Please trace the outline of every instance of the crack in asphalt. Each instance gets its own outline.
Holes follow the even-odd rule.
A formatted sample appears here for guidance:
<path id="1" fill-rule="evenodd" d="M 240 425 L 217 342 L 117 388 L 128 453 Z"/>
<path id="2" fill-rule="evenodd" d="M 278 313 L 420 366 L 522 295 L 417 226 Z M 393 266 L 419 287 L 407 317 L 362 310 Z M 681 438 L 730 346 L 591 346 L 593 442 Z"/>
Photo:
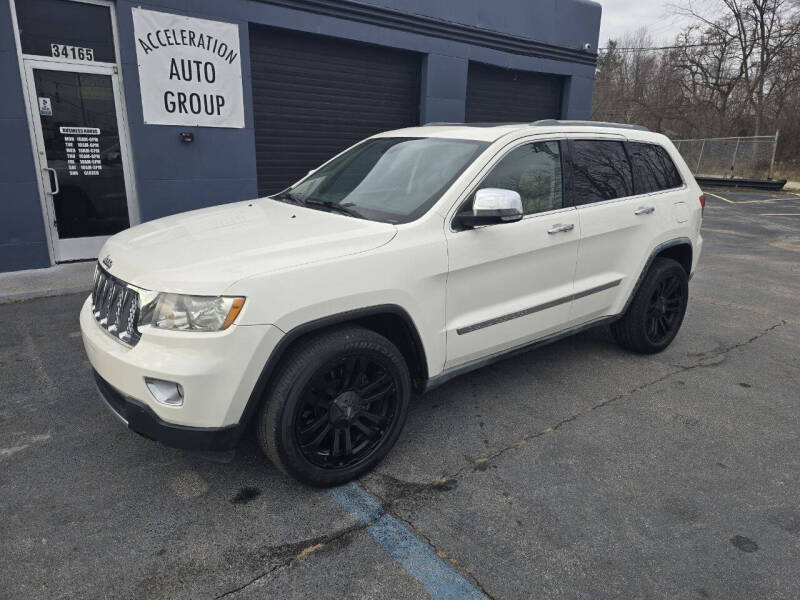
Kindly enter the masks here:
<path id="1" fill-rule="evenodd" d="M 368 492 L 380 500 L 384 510 L 402 522 L 443 559 L 466 574 L 469 578 L 489 599 L 493 597 L 469 568 L 438 549 L 427 534 L 417 528 L 407 519 L 389 510 L 389 506 L 394 505 L 428 491 L 438 491 L 442 489 L 442 482 L 456 482 L 460 476 L 469 471 L 473 472 L 485 470 L 492 461 L 505 454 L 522 447 L 532 440 L 553 433 L 565 425 L 586 416 L 589 412 L 603 408 L 631 396 L 644 389 L 662 382 L 676 375 L 696 369 L 714 365 L 715 360 L 735 350 L 750 344 L 762 338 L 778 328 L 788 324 L 788 320 L 782 320 L 761 331 L 744 341 L 724 348 L 701 358 L 693 364 L 678 367 L 666 374 L 641 384 L 627 391 L 590 406 L 572 415 L 561 420 L 554 425 L 527 435 L 487 456 L 481 457 L 450 474 L 444 475 L 430 484 L 417 484 L 394 479 L 395 484 L 401 485 L 405 491 L 390 499 L 383 498 L 378 494 L 361 484 Z"/>
<path id="2" fill-rule="evenodd" d="M 245 583 L 215 596 L 214 600 L 225 598 L 242 591 L 254 584 L 266 579 L 275 572 L 290 566 L 297 561 L 301 560 L 322 549 L 353 534 L 364 530 L 373 525 L 382 517 L 384 513 L 365 523 L 359 523 L 352 526 L 337 530 L 327 535 L 303 540 L 289 544 L 288 547 L 297 550 L 290 553 L 280 551 L 277 555 L 286 554 L 278 563 L 257 575 Z"/>
<path id="3" fill-rule="evenodd" d="M 452 489 L 452 483 L 465 473 L 485 470 L 490 462 L 509 452 L 521 448 L 530 441 L 555 432 L 562 427 L 583 417 L 591 412 L 608 406 L 679 374 L 696 369 L 716 365 L 713 361 L 735 350 L 748 345 L 762 338 L 778 328 L 787 325 L 790 321 L 782 320 L 762 330 L 745 341 L 726 347 L 701 358 L 693 364 L 678 366 L 670 372 L 584 409 L 559 421 L 555 424 L 542 430 L 524 436 L 510 445 L 504 447 L 430 483 L 422 484 L 401 481 L 386 475 L 377 474 L 392 480 L 402 488 L 401 493 L 387 498 L 368 488 L 363 481 L 359 482 L 366 492 L 379 500 L 383 511 L 369 521 L 338 530 L 328 535 L 292 543 L 291 547 L 299 550 L 242 585 L 216 596 L 214 600 L 219 600 L 237 593 L 306 557 L 308 548 L 317 547 L 314 552 L 348 536 L 367 529 L 387 514 L 399 520 L 415 535 L 424 541 L 438 556 L 463 574 L 490 600 L 495 599 L 477 578 L 470 568 L 438 549 L 429 536 L 415 526 L 408 520 L 390 509 L 394 505 L 426 492 Z"/>
<path id="4" fill-rule="evenodd" d="M 438 481 L 447 480 L 456 480 L 467 471 L 482 471 L 487 469 L 490 462 L 509 452 L 520 448 L 532 440 L 553 433 L 565 425 L 586 416 L 590 412 L 603 408 L 635 394 L 644 389 L 662 382 L 678 374 L 700 368 L 714 365 L 713 361 L 733 351 L 756 341 L 778 328 L 786 325 L 790 322 L 782 318 L 781 321 L 763 330 L 746 340 L 719 350 L 701 358 L 694 364 L 682 366 L 676 366 L 675 370 L 596 404 L 588 406 L 576 413 L 559 421 L 555 424 L 542 430 L 524 436 L 510 445 L 502 448 L 488 455 L 481 457 L 450 474 L 445 475 Z M 394 504 L 412 497 L 424 491 L 436 489 L 436 482 L 429 484 L 409 484 L 411 491 L 394 498 L 392 502 Z"/>
<path id="5" fill-rule="evenodd" d="M 437 548 L 430 538 L 423 532 L 416 527 L 408 520 L 385 509 L 387 513 L 391 515 L 406 526 L 414 535 L 422 539 L 435 553 L 440 558 L 462 573 L 490 600 L 495 600 L 494 596 L 491 595 L 477 578 L 470 568 L 456 560 Z M 380 496 L 371 492 L 370 493 L 380 499 Z"/>

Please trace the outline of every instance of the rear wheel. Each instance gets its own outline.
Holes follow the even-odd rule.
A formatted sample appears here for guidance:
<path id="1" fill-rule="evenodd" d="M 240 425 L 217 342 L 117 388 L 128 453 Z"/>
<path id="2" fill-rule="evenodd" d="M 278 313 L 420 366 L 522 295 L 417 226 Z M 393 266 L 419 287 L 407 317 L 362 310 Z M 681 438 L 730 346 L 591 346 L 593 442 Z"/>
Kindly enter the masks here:
<path id="1" fill-rule="evenodd" d="M 623 317 L 611 325 L 612 334 L 620 345 L 630 350 L 645 354 L 652 354 L 662 351 L 672 342 L 681 326 L 685 314 L 688 298 L 688 276 L 682 266 L 674 260 L 665 258 L 656 258 L 646 275 L 640 287 Z"/>
<path id="2" fill-rule="evenodd" d="M 380 462 L 397 440 L 405 422 L 411 388 L 409 371 L 401 353 L 389 340 L 372 331 L 358 327 L 347 326 L 330 330 L 303 341 L 283 361 L 259 415 L 257 430 L 260 445 L 271 461 L 288 474 L 305 483 L 316 486 L 338 485 L 359 476 Z"/>

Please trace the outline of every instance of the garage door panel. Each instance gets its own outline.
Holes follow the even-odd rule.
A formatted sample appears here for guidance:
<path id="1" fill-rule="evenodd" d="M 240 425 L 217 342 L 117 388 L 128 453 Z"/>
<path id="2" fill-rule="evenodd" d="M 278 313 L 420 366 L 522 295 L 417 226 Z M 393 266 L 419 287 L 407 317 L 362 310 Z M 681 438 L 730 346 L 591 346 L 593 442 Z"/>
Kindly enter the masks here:
<path id="1" fill-rule="evenodd" d="M 501 68 L 474 62 L 469 63 L 466 108 L 466 122 L 530 122 L 538 119 L 561 118 L 561 101 L 563 90 L 563 78 L 558 76 Z"/>
<path id="2" fill-rule="evenodd" d="M 309 34 L 251 25 L 250 31 L 255 140 L 259 194 L 264 195 L 280 191 L 347 147 L 377 132 L 419 124 L 420 79 L 421 59 L 419 54 Z"/>
<path id="3" fill-rule="evenodd" d="M 258 69 L 263 66 L 267 69 L 270 78 L 283 78 L 287 83 L 294 82 L 299 84 L 304 82 L 304 78 L 309 77 L 314 78 L 318 77 L 321 68 L 325 68 L 328 82 L 333 85 L 346 82 L 367 86 L 367 84 L 376 81 L 391 83 L 404 83 L 411 77 L 416 77 L 416 71 L 389 71 L 385 72 L 377 71 L 374 67 L 359 69 L 348 69 L 338 68 L 334 65 L 327 66 L 323 63 L 312 65 L 305 63 L 293 65 L 286 63 L 271 63 L 259 61 L 253 65 L 253 75 L 255 79 L 263 79 Z M 368 81 L 363 80 L 365 76 L 369 77 Z M 285 60 L 277 57 L 274 60 Z"/>
<path id="4" fill-rule="evenodd" d="M 372 72 L 375 66 L 382 67 L 390 67 L 393 71 L 381 73 L 385 76 L 389 75 L 393 72 L 404 73 L 416 71 L 415 65 L 398 65 L 396 61 L 388 61 L 371 50 L 372 46 L 365 52 L 371 55 L 370 63 L 365 63 L 363 54 L 356 59 L 339 54 L 319 55 L 314 56 L 314 63 L 339 72 Z M 309 67 L 305 54 L 300 54 L 296 51 L 277 53 L 265 49 L 263 53 L 254 58 L 256 62 L 274 62 L 288 69 Z"/>
<path id="5" fill-rule="evenodd" d="M 293 106 L 313 108 L 321 106 L 322 102 L 327 101 L 331 94 L 336 94 L 338 99 L 369 100 L 376 104 L 370 104 L 366 102 L 358 102 L 358 109 L 367 113 L 386 114 L 384 107 L 392 107 L 407 112 L 407 103 L 400 99 L 385 98 L 386 96 L 372 90 L 364 90 L 362 94 L 358 89 L 338 90 L 334 87 L 325 89 L 324 93 L 320 93 L 319 89 L 305 88 L 298 86 L 287 86 L 286 90 L 266 101 L 260 103 L 278 107 Z M 294 98 L 289 97 L 293 92 Z"/>
<path id="6" fill-rule="evenodd" d="M 368 119 L 376 121 L 393 121 L 389 116 L 396 112 L 400 117 L 405 116 L 405 110 L 392 110 L 392 106 L 384 106 L 382 111 L 361 109 L 355 107 L 350 110 L 339 109 L 335 106 L 325 107 L 317 107 L 310 101 L 298 102 L 292 106 L 271 104 L 263 107 L 270 110 L 271 119 L 256 120 L 256 124 L 260 122 L 267 124 L 274 122 L 274 118 L 278 116 L 289 117 L 296 117 L 295 122 L 302 124 L 303 120 L 314 118 L 332 119 L 344 122 L 349 118 L 355 116 L 362 120 Z M 354 127 L 361 131 L 363 123 L 359 123 Z M 305 112 L 301 117 L 296 114 L 301 110 Z M 358 100 L 353 97 L 353 101 Z"/>

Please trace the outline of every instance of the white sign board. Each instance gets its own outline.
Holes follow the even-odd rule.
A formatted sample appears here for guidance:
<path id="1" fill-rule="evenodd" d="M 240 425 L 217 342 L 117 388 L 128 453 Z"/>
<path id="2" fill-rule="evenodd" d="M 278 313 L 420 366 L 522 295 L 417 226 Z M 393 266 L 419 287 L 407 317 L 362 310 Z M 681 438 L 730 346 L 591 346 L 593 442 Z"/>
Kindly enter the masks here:
<path id="1" fill-rule="evenodd" d="M 195 18 L 169 13 L 132 8 L 144 123 L 154 124 L 244 128 L 243 93 L 239 33 L 238 26 L 234 24 Z"/>

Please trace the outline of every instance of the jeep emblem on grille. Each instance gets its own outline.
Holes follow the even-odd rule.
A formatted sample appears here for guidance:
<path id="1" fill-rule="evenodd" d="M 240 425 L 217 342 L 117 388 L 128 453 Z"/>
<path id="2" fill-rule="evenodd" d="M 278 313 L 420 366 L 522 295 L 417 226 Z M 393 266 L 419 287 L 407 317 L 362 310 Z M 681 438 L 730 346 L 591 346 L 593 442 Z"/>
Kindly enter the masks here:
<path id="1" fill-rule="evenodd" d="M 112 266 L 113 262 L 110 255 L 107 255 L 102 261 L 102 262 L 109 270 Z"/>

